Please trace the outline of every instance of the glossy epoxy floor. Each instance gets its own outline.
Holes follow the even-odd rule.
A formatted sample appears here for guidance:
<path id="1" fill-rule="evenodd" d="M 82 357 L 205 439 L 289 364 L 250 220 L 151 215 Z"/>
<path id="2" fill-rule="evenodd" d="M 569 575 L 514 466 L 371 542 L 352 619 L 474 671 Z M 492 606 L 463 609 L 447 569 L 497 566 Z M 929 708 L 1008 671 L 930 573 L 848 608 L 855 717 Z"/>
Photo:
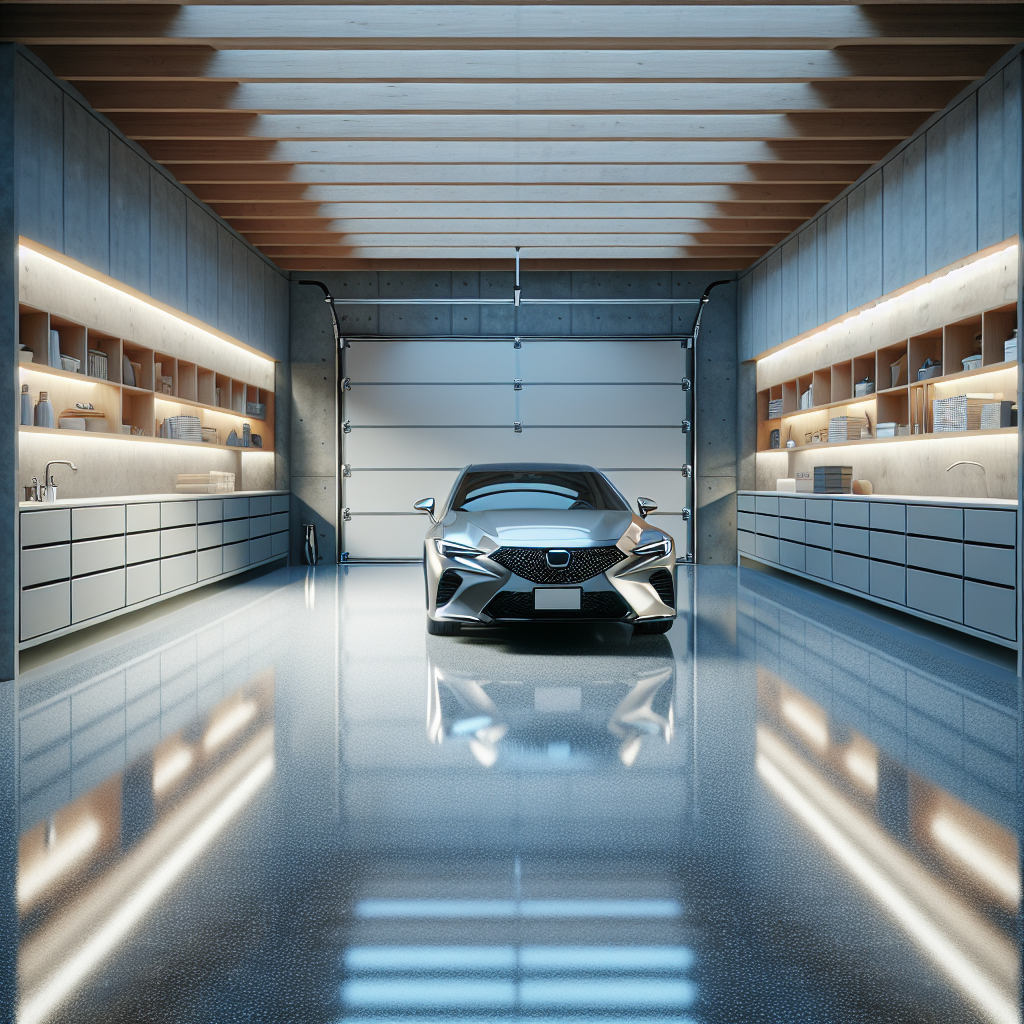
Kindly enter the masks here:
<path id="1" fill-rule="evenodd" d="M 1017 1021 L 1016 677 L 1007 665 L 949 649 L 762 573 L 724 569 L 679 570 L 684 613 L 668 636 L 637 638 L 621 627 L 579 627 L 455 638 L 425 636 L 419 568 L 363 566 L 337 572 L 286 570 L 254 580 L 24 676 L 20 688 L 20 1022 L 41 1022 L 627 1021 L 754 1022 L 1000 1022 Z"/>

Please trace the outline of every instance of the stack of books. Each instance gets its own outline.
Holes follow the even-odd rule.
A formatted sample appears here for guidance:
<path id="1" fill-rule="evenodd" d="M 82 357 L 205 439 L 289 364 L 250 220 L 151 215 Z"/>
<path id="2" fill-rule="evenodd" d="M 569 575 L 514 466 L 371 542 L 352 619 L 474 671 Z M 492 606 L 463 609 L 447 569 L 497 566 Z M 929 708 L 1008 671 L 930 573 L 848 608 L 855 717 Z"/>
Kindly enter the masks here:
<path id="1" fill-rule="evenodd" d="M 814 493 L 839 494 L 851 492 L 853 476 L 853 468 L 848 466 L 816 466 L 814 470 Z"/>
<path id="2" fill-rule="evenodd" d="M 107 356 L 104 352 L 97 350 L 88 350 L 88 376 L 104 380 L 108 379 L 108 363 Z"/>
<path id="3" fill-rule="evenodd" d="M 160 436 L 166 438 L 189 441 L 202 442 L 202 431 L 200 417 L 191 415 L 168 416 L 162 423 Z"/>
<path id="4" fill-rule="evenodd" d="M 813 405 L 813 385 L 800 396 L 799 409 L 810 409 Z"/>
<path id="5" fill-rule="evenodd" d="M 858 440 L 862 437 L 862 432 L 867 430 L 869 426 L 868 418 L 861 416 L 840 416 L 831 418 L 829 422 L 828 437 L 828 442 Z"/>
<path id="6" fill-rule="evenodd" d="M 176 491 L 180 493 L 224 493 L 234 491 L 235 474 L 230 472 L 210 471 L 212 472 L 191 474 L 185 473 L 177 475 Z"/>
<path id="7" fill-rule="evenodd" d="M 783 414 L 783 401 L 780 397 L 779 399 L 770 400 L 768 406 L 768 419 L 779 419 Z"/>

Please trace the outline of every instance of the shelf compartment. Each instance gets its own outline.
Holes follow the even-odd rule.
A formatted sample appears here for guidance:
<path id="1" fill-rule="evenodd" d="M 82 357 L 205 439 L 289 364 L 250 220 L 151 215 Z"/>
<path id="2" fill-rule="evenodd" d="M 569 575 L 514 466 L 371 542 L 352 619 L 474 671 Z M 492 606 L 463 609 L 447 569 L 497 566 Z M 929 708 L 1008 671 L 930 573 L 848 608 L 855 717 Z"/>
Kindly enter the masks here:
<path id="1" fill-rule="evenodd" d="M 197 401 L 202 405 L 209 407 L 216 407 L 216 372 L 198 366 L 197 373 Z"/>
<path id="2" fill-rule="evenodd" d="M 87 347 L 86 340 L 87 332 L 86 328 L 62 317 L 51 315 L 49 319 L 49 330 L 58 332 L 60 354 L 76 359 L 79 363 L 78 373 L 87 376 Z"/>
<path id="3" fill-rule="evenodd" d="M 878 390 L 879 378 L 876 371 L 876 361 L 873 355 L 855 357 L 852 361 L 851 397 L 854 397 L 856 385 L 866 379 L 875 385 L 874 391 Z M 881 379 L 883 383 L 889 384 L 889 377 Z"/>
<path id="4" fill-rule="evenodd" d="M 831 402 L 831 369 L 820 369 L 813 371 L 812 375 L 813 393 L 813 407 L 828 406 Z"/>
<path id="5" fill-rule="evenodd" d="M 197 367 L 194 363 L 178 360 L 177 365 L 176 397 L 190 401 L 198 401 Z"/>
<path id="6" fill-rule="evenodd" d="M 941 364 L 943 373 L 947 371 L 963 371 L 962 365 L 958 363 L 954 368 L 943 362 L 942 330 L 937 330 L 922 335 L 918 335 L 910 338 L 908 343 L 909 349 L 908 369 L 909 377 L 908 383 L 917 383 L 919 370 L 929 358 Z"/>
<path id="7" fill-rule="evenodd" d="M 830 395 L 832 403 L 852 399 L 854 394 L 853 387 L 855 379 L 855 373 L 851 361 L 840 362 L 831 366 L 831 382 Z"/>
<path id="8" fill-rule="evenodd" d="M 905 385 L 909 382 L 908 349 L 906 341 L 877 350 L 875 354 L 875 374 L 876 390 L 889 390 L 894 387 Z M 893 364 L 901 363 L 897 377 L 894 383 Z"/>
<path id="9" fill-rule="evenodd" d="M 1005 362 L 1004 355 L 1004 343 L 1008 340 L 1017 324 L 1017 312 L 1015 307 L 1009 305 L 1003 309 L 982 313 L 982 344 L 983 366 L 993 365 Z"/>
<path id="10" fill-rule="evenodd" d="M 1018 427 L 1010 427 L 990 430 L 978 430 L 959 432 L 951 432 L 929 433 L 888 438 L 869 438 L 835 442 L 823 442 L 815 444 L 800 445 L 784 451 L 796 452 L 861 445 L 899 443 L 938 439 L 1004 435 L 1011 436 L 1016 436 Z M 757 454 L 772 454 L 770 449 L 759 450 Z"/>
<path id="11" fill-rule="evenodd" d="M 981 315 L 958 323 L 944 326 L 942 334 L 942 362 L 944 374 L 949 374 L 964 370 L 961 360 L 973 355 L 982 355 L 982 326 Z"/>
<path id="12" fill-rule="evenodd" d="M 910 424 L 908 393 L 908 388 L 904 387 L 890 390 L 878 396 L 875 409 L 876 420 L 872 427 L 872 432 L 877 435 L 877 424 L 883 422 L 894 422 L 900 425 L 906 425 Z"/>
<path id="13" fill-rule="evenodd" d="M 89 329 L 86 337 L 87 349 L 101 352 L 107 357 L 107 380 L 114 383 L 122 383 L 122 366 L 121 343 L 120 339 L 101 332 Z M 87 371 L 87 363 L 82 366 Z"/>
<path id="14" fill-rule="evenodd" d="M 155 351 L 153 355 L 154 367 L 154 392 L 159 395 L 163 395 L 167 397 L 178 397 L 177 358 L 171 355 Z M 170 393 L 164 391 L 164 378 L 169 378 Z"/>

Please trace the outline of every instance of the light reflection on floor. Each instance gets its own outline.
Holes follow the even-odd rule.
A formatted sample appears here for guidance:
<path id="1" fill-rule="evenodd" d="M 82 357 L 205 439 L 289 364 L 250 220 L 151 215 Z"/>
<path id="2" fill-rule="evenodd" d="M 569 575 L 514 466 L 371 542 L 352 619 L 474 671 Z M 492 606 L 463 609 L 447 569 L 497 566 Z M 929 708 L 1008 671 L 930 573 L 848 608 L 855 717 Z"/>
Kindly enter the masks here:
<path id="1" fill-rule="evenodd" d="M 680 570 L 681 619 L 667 636 L 635 638 L 623 626 L 567 626 L 442 638 L 425 636 L 418 568 L 361 566 L 340 571 L 282 571 L 249 582 L 23 676 L 20 694 L 19 1024 L 57 1022 L 384 1021 L 677 1022 L 681 1023 L 1017 1021 L 1016 687 L 1004 665 L 949 651 L 759 574 L 726 569 Z"/>

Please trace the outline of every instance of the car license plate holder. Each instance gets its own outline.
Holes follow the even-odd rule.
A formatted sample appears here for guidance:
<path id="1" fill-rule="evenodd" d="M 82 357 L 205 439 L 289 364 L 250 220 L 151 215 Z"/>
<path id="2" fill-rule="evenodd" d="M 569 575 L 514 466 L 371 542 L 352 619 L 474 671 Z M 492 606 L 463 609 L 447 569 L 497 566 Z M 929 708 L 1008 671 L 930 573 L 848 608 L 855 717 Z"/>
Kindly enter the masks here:
<path id="1" fill-rule="evenodd" d="M 552 588 L 535 588 L 534 593 L 534 605 L 536 611 L 581 611 L 582 588 Z"/>

